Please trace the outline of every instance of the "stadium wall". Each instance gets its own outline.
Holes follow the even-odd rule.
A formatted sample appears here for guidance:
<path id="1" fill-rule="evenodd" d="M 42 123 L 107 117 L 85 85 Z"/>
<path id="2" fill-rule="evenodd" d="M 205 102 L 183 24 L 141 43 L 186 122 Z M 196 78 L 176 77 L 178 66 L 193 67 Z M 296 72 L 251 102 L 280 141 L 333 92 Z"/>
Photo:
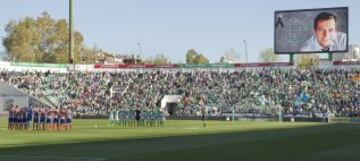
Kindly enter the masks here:
<path id="1" fill-rule="evenodd" d="M 42 64 L 24 63 L 17 63 L 2 61 L 0 61 L 0 70 L 3 69 L 5 69 L 11 71 L 32 71 L 45 72 L 49 71 L 54 72 L 58 72 L 63 73 L 68 71 L 67 65 L 46 64 Z"/>
<path id="2" fill-rule="evenodd" d="M 269 69 L 273 68 L 280 69 L 286 69 L 297 68 L 290 63 L 285 62 L 271 63 L 257 63 L 235 64 L 202 64 L 198 65 L 186 64 L 170 64 L 164 65 L 142 64 L 138 65 L 118 64 L 76 64 L 74 69 L 70 64 L 53 64 L 25 63 L 18 63 L 14 62 L 0 61 L 0 70 L 5 69 L 11 71 L 27 71 L 48 72 L 46 71 L 61 73 L 66 73 L 73 69 L 77 71 L 90 72 L 140 72 L 138 73 L 153 71 L 158 71 L 160 68 L 162 72 L 174 72 L 178 71 L 185 72 L 208 71 L 223 72 L 243 71 L 244 70 L 261 70 L 265 68 Z M 356 68 L 360 68 L 360 61 L 336 61 L 332 62 L 323 60 L 325 61 L 320 61 L 318 68 L 325 69 L 339 68 L 343 69 Z"/>

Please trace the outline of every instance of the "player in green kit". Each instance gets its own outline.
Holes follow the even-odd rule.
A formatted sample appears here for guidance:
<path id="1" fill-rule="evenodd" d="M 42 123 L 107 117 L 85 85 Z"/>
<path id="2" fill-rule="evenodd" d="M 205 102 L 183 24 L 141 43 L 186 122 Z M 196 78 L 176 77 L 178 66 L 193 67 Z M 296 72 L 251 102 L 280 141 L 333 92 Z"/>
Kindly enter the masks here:
<path id="1" fill-rule="evenodd" d="M 165 123 L 166 119 L 166 115 L 164 111 L 160 111 L 161 113 L 161 125 L 163 126 L 167 125 Z"/>
<path id="2" fill-rule="evenodd" d="M 130 126 L 130 111 L 131 110 L 127 109 L 124 111 L 125 117 L 125 126 Z"/>
<path id="3" fill-rule="evenodd" d="M 145 124 L 145 119 L 144 121 L 145 115 L 145 110 L 142 109 L 140 115 L 140 126 L 144 126 Z"/>
<path id="4" fill-rule="evenodd" d="M 149 114 L 149 110 L 146 110 L 145 113 L 145 119 L 144 117 L 145 122 L 145 126 L 150 126 Z"/>
<path id="5" fill-rule="evenodd" d="M 160 126 L 160 122 L 161 118 L 160 110 L 156 110 L 156 126 Z"/>
<path id="6" fill-rule="evenodd" d="M 120 114 L 120 124 L 118 125 L 122 126 L 125 126 L 125 118 L 124 109 L 121 109 L 119 110 Z"/>
<path id="7" fill-rule="evenodd" d="M 134 126 L 135 124 L 135 111 L 136 110 L 132 109 L 130 111 L 129 117 L 130 115 L 130 126 Z"/>
<path id="8" fill-rule="evenodd" d="M 117 109 L 116 112 L 116 118 L 115 116 L 116 121 L 116 125 L 118 125 L 119 127 L 120 123 L 120 109 Z"/>
<path id="9" fill-rule="evenodd" d="M 116 112 L 113 108 L 113 111 L 112 109 L 109 115 L 109 117 L 110 125 L 114 125 L 115 117 L 115 112 Z"/>

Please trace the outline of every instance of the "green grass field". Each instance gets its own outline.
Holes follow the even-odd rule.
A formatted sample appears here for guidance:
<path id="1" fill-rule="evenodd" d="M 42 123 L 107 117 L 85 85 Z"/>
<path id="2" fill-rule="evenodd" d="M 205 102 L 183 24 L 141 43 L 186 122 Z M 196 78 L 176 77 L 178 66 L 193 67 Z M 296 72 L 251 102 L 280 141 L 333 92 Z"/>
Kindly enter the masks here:
<path id="1" fill-rule="evenodd" d="M 311 160 L 318 161 L 360 161 L 360 125 L 315 123 L 289 123 L 267 122 L 235 122 L 235 123 L 220 121 L 208 121 L 208 127 L 203 129 L 201 121 L 167 121 L 167 127 L 114 127 L 109 125 L 107 120 L 74 120 L 74 130 L 70 132 L 9 131 L 6 128 L 6 123 L 3 118 L 0 123 L 0 161 L 62 161 L 66 160 L 73 161 L 131 161 L 135 160 L 142 161 L 213 161 L 234 160 L 253 161 L 307 161 Z"/>

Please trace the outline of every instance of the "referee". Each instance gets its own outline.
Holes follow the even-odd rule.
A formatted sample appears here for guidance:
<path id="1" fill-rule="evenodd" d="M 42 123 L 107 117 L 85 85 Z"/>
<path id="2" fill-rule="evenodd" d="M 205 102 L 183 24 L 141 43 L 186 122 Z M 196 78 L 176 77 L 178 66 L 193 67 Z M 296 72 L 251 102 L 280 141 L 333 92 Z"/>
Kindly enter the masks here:
<path id="1" fill-rule="evenodd" d="M 203 127 L 206 128 L 206 121 L 207 117 L 206 119 L 206 113 L 205 100 L 203 96 L 202 95 L 199 102 L 201 114 L 202 116 Z"/>

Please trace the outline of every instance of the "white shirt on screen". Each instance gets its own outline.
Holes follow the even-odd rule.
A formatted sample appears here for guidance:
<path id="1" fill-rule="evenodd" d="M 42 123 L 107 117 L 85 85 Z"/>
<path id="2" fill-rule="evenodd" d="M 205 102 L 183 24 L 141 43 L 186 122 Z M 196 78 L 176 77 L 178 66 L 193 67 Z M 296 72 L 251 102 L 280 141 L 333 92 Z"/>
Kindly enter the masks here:
<path id="1" fill-rule="evenodd" d="M 336 36 L 335 36 L 333 45 L 331 45 L 329 49 L 324 49 L 319 43 L 315 35 L 314 35 L 309 39 L 305 42 L 304 46 L 300 49 L 301 52 L 305 52 L 328 51 L 342 51 L 346 50 L 347 40 L 347 36 L 346 34 L 341 32 L 337 32 Z"/>

